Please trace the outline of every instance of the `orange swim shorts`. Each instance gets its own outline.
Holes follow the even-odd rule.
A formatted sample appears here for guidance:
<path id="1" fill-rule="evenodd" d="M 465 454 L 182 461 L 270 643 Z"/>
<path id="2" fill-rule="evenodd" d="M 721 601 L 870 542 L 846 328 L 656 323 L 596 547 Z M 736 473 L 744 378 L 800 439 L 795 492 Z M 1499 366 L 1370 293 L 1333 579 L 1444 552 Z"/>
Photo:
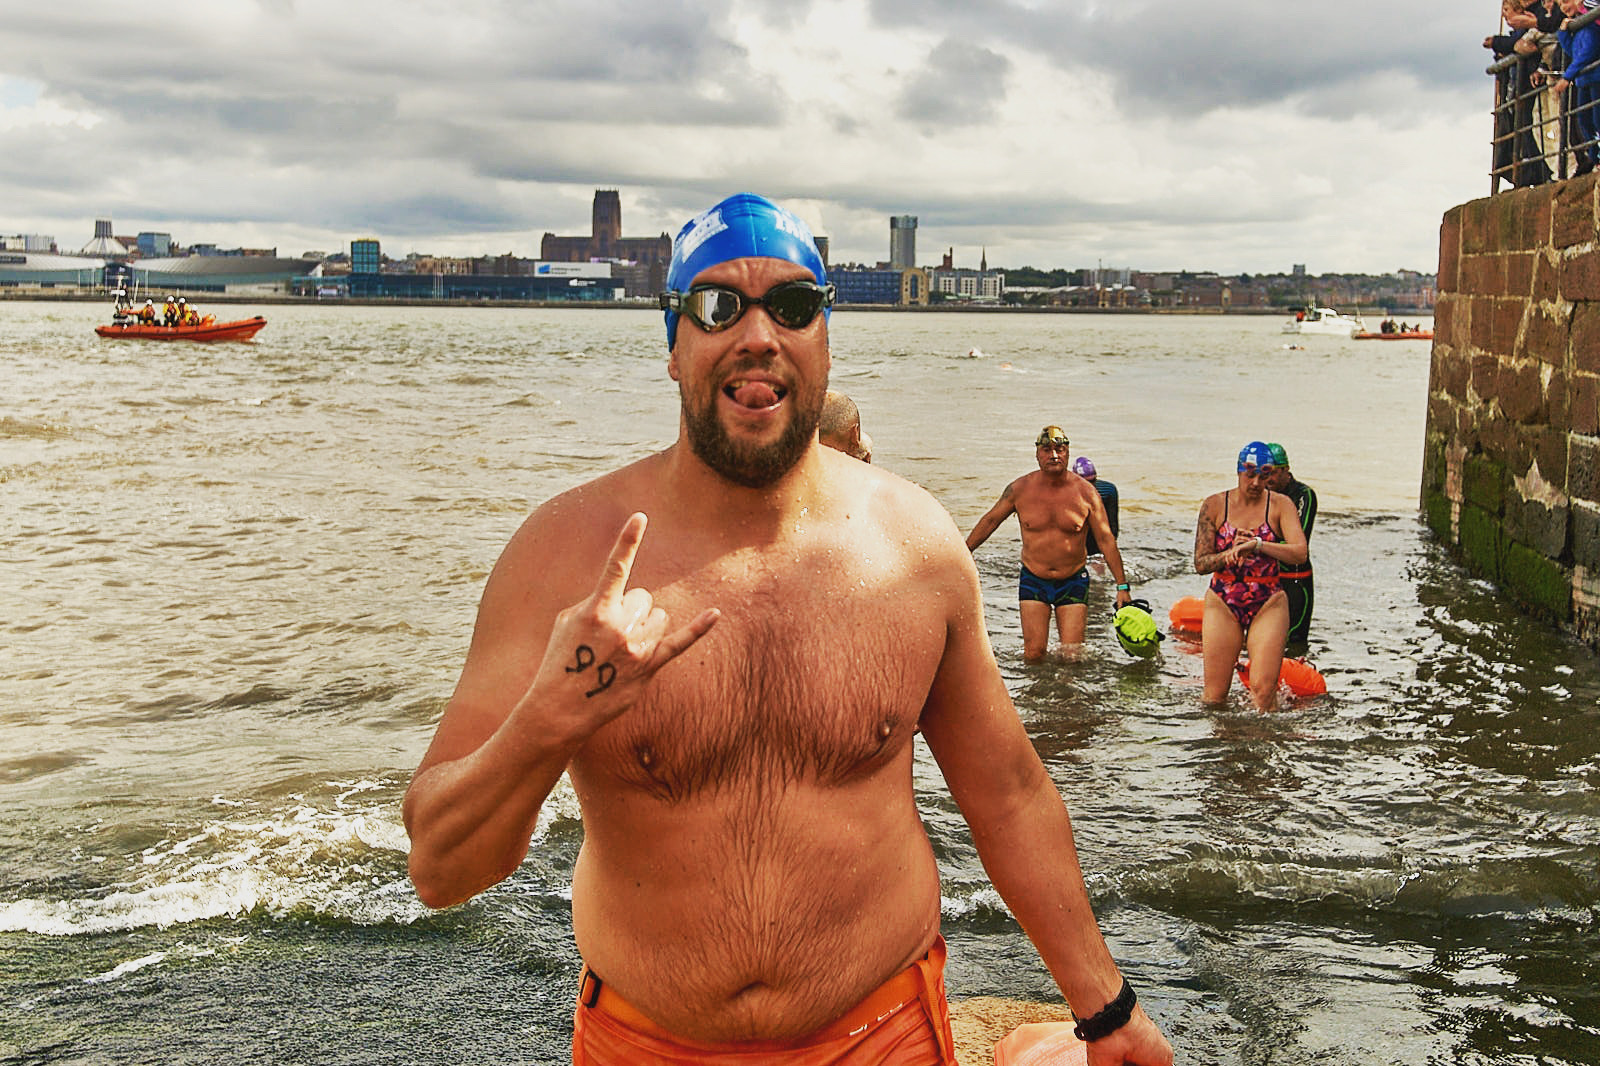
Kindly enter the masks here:
<path id="1" fill-rule="evenodd" d="M 943 974 L 947 951 L 941 936 L 926 955 L 877 989 L 839 1019 L 812 1035 L 790 1041 L 762 1041 L 714 1044 L 681 1038 L 653 1023 L 585 968 L 574 1020 L 573 1066 L 758 1066 L 956 1066 Z"/>

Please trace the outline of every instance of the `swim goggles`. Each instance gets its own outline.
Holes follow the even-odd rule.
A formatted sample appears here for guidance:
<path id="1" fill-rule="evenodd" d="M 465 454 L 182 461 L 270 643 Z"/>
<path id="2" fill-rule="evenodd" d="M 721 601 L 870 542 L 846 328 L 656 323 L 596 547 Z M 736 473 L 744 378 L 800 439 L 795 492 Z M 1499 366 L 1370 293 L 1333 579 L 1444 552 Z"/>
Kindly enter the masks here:
<path id="1" fill-rule="evenodd" d="M 1239 472 L 1248 478 L 1253 478 L 1270 476 L 1275 473 L 1276 467 L 1270 464 L 1258 466 L 1248 464 L 1239 467 Z"/>
<path id="2" fill-rule="evenodd" d="M 796 280 L 777 284 L 760 297 L 751 297 L 736 289 L 713 284 L 693 285 L 686 294 L 670 290 L 659 295 L 661 309 L 686 315 L 706 332 L 718 332 L 734 326 L 747 310 L 756 306 L 764 307 L 772 320 L 787 329 L 798 330 L 809 326 L 820 312 L 834 303 L 836 289 L 832 284 L 820 285 L 812 281 Z"/>

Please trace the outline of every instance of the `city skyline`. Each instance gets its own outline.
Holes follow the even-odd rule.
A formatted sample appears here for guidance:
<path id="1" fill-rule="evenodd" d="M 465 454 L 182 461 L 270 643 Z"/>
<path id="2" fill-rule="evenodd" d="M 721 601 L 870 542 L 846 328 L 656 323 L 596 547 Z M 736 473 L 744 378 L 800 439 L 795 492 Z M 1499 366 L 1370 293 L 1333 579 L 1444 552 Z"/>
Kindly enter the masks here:
<path id="1" fill-rule="evenodd" d="M 1355 0 L 1333 21 L 1318 9 L 1286 9 L 1267 21 L 1241 0 L 1188 8 L 1130 0 L 1113 8 L 1049 9 L 1022 2 L 959 6 L 885 0 L 796 3 L 541 5 L 532 17 L 495 3 L 470 4 L 452 13 L 410 2 L 307 7 L 280 0 L 180 2 L 147 21 L 101 0 L 8 13 L 8 52 L 0 62 L 0 192 L 7 232 L 52 232 L 65 247 L 97 217 L 217 245 L 340 250 L 356 237 L 377 236 L 393 254 L 538 256 L 541 234 L 582 232 L 595 188 L 619 189 L 630 237 L 674 233 L 683 220 L 728 192 L 749 188 L 785 203 L 831 240 L 835 261 L 888 260 L 887 217 L 914 214 L 924 262 L 953 247 L 958 265 L 1051 269 L 1110 263 L 1156 269 L 1265 274 L 1305 262 L 1314 274 L 1434 270 L 1442 213 L 1487 192 L 1489 81 L 1479 40 L 1495 28 L 1496 10 L 1445 10 L 1404 48 L 1373 48 L 1370 30 L 1393 6 Z"/>

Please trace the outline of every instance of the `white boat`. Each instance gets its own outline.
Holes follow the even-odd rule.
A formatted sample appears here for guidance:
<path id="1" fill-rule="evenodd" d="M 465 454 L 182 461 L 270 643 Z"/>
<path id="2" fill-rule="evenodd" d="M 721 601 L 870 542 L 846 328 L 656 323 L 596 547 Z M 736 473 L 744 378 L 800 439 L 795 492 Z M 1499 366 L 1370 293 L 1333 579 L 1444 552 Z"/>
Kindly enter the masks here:
<path id="1" fill-rule="evenodd" d="M 1367 329 L 1360 315 L 1348 316 L 1329 308 L 1310 307 L 1296 309 L 1294 317 L 1285 322 L 1282 327 L 1282 332 L 1287 334 L 1352 336 L 1356 332 L 1363 332 Z"/>

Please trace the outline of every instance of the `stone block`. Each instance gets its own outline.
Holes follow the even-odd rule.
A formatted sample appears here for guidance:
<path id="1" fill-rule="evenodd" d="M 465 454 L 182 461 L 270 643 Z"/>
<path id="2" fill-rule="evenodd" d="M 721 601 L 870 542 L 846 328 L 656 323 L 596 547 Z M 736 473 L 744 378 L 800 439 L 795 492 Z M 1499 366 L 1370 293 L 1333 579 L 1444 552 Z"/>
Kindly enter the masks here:
<path id="1" fill-rule="evenodd" d="M 1522 251 L 1507 255 L 1504 260 L 1504 290 L 1507 295 L 1522 297 L 1530 296 L 1532 291 L 1532 282 L 1536 259 L 1535 252 Z"/>
<path id="2" fill-rule="evenodd" d="M 1567 470 L 1565 490 L 1573 500 L 1600 504 L 1600 437 L 1572 435 L 1568 439 Z"/>
<path id="3" fill-rule="evenodd" d="M 1504 298 L 1497 301 L 1494 308 L 1494 321 L 1491 337 L 1491 349 L 1495 354 L 1503 356 L 1512 356 L 1516 351 L 1523 320 L 1529 310 L 1526 300 L 1521 298 Z"/>
<path id="4" fill-rule="evenodd" d="M 1471 348 L 1484 352 L 1492 351 L 1492 340 L 1494 301 L 1492 297 L 1473 294 L 1470 298 L 1468 341 Z"/>
<path id="5" fill-rule="evenodd" d="M 1427 491 L 1423 493 L 1422 507 L 1424 520 L 1430 529 L 1440 538 L 1448 543 L 1454 543 L 1451 519 L 1452 507 L 1451 502 L 1443 493 L 1436 491 Z"/>
<path id="6" fill-rule="evenodd" d="M 1568 333 L 1567 324 L 1548 304 L 1530 304 L 1526 322 L 1517 354 L 1559 367 L 1565 364 L 1568 350 Z"/>
<path id="7" fill-rule="evenodd" d="M 1553 213 L 1554 191 L 1547 186 L 1532 190 L 1520 216 L 1524 234 L 1523 248 L 1537 251 L 1551 247 L 1551 233 Z"/>
<path id="8" fill-rule="evenodd" d="M 1463 256 L 1461 267 L 1461 284 L 1466 291 L 1476 296 L 1486 296 L 1499 297 L 1505 295 L 1505 257 L 1494 252 Z"/>
<path id="9" fill-rule="evenodd" d="M 1523 428 L 1505 418 L 1496 407 L 1478 410 L 1475 430 L 1478 436 L 1478 449 L 1481 453 L 1500 459 L 1512 453 L 1518 442 Z"/>
<path id="10" fill-rule="evenodd" d="M 1538 421 L 1544 406 L 1544 395 L 1540 372 L 1537 364 L 1525 363 L 1518 364 L 1502 363 L 1495 390 L 1502 414 L 1511 421 L 1519 423 Z"/>
<path id="11" fill-rule="evenodd" d="M 1550 559 L 1561 559 L 1567 548 L 1569 525 L 1569 507 L 1561 505 L 1549 505 L 1540 501 L 1517 497 L 1508 507 L 1505 530 L 1510 540 L 1517 542 Z"/>
<path id="12" fill-rule="evenodd" d="M 1459 259 L 1461 252 L 1461 231 L 1464 207 L 1456 207 L 1445 213 L 1440 227 L 1439 248 L 1439 263 L 1437 277 L 1437 290 L 1441 297 L 1445 294 L 1452 294 L 1458 292 Z"/>
<path id="13" fill-rule="evenodd" d="M 1446 396 L 1438 392 L 1430 392 L 1428 400 L 1428 409 L 1426 423 L 1428 429 L 1453 429 L 1455 422 L 1455 404 Z"/>
<path id="14" fill-rule="evenodd" d="M 1438 391 L 1458 402 L 1466 402 L 1471 378 L 1472 363 L 1470 359 L 1453 352 L 1436 352 L 1430 374 L 1432 379 L 1431 384 Z"/>
<path id="15" fill-rule="evenodd" d="M 1567 568 L 1521 544 L 1511 543 L 1505 545 L 1501 566 L 1500 584 L 1538 613 L 1564 623 L 1570 621 L 1572 609 L 1572 574 Z"/>
<path id="16" fill-rule="evenodd" d="M 1504 497 L 1507 477 L 1505 466 L 1484 454 L 1467 456 L 1463 468 L 1463 492 L 1464 502 L 1483 509 L 1493 515 L 1499 516 Z"/>
<path id="17" fill-rule="evenodd" d="M 1542 304 L 1560 302 L 1560 282 L 1559 264 L 1549 248 L 1543 248 L 1536 255 L 1534 262 L 1534 273 L 1531 289 L 1531 299 Z"/>
<path id="18" fill-rule="evenodd" d="M 1497 516 L 1469 504 L 1463 504 L 1460 509 L 1458 528 L 1458 541 L 1464 561 L 1469 570 L 1481 577 L 1498 582 L 1500 577 L 1500 560 L 1502 549 L 1503 535 Z"/>
<path id="19" fill-rule="evenodd" d="M 1571 554 L 1574 564 L 1600 574 L 1600 506 L 1580 504 L 1574 504 L 1570 510 L 1571 532 Z"/>
<path id="20" fill-rule="evenodd" d="M 1490 204 L 1490 197 L 1469 202 L 1463 206 L 1460 252 L 1463 258 L 1495 249 L 1493 232 L 1487 221 L 1487 215 Z M 1459 291 L 1471 291 L 1463 288 Z"/>
<path id="21" fill-rule="evenodd" d="M 1448 467 L 1446 448 L 1447 444 L 1445 437 L 1434 431 L 1437 421 L 1430 418 L 1429 428 L 1425 436 L 1421 483 L 1425 496 L 1428 491 L 1442 491 L 1445 484 Z"/>
<path id="22" fill-rule="evenodd" d="M 1570 330 L 1572 365 L 1574 369 L 1591 373 L 1600 373 L 1600 303 L 1586 303 L 1576 307 L 1572 313 Z"/>
<path id="23" fill-rule="evenodd" d="M 1568 377 L 1569 401 L 1566 424 L 1573 433 L 1590 436 L 1600 435 L 1600 375 L 1576 373 Z"/>
<path id="24" fill-rule="evenodd" d="M 1471 390 L 1485 405 L 1493 400 L 1498 387 L 1500 360 L 1494 354 L 1486 353 L 1476 354 L 1471 358 L 1470 385 Z"/>
<path id="25" fill-rule="evenodd" d="M 1569 248 L 1591 241 L 1595 235 L 1592 183 L 1584 181 L 1565 181 L 1555 187 L 1552 207 L 1551 238 L 1555 248 Z"/>
<path id="26" fill-rule="evenodd" d="M 1570 495 L 1567 472 L 1568 468 L 1569 435 L 1564 427 L 1546 425 L 1533 428 L 1532 445 L 1535 453 L 1534 459 L 1538 464 L 1541 477 L 1558 491 Z"/>
<path id="27" fill-rule="evenodd" d="M 1600 250 L 1591 249 L 1571 256 L 1562 262 L 1560 288 L 1562 298 L 1573 302 L 1600 300 Z"/>
<path id="28" fill-rule="evenodd" d="M 1434 312 L 1434 348 L 1436 352 L 1441 347 L 1452 348 L 1466 340 L 1468 336 L 1466 329 L 1468 301 L 1455 293 L 1445 293 L 1441 291 L 1436 301 Z"/>
<path id="29" fill-rule="evenodd" d="M 1569 412 L 1571 399 L 1571 392 L 1567 375 L 1563 370 L 1547 368 L 1539 373 L 1543 397 L 1540 411 L 1535 417 L 1536 421 L 1563 428 L 1570 428 Z"/>

